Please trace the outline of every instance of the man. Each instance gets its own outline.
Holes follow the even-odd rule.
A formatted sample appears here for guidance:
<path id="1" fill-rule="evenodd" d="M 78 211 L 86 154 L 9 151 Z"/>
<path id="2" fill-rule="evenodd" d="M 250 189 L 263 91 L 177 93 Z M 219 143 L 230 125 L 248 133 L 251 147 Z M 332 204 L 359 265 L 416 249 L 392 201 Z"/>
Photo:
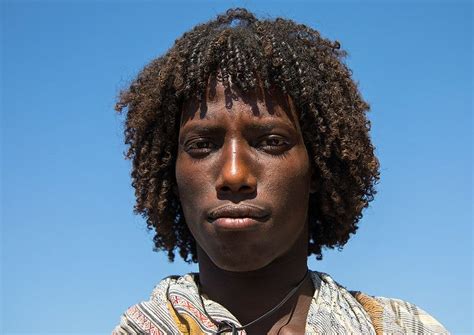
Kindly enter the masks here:
<path id="1" fill-rule="evenodd" d="M 307 256 L 313 254 L 320 260 L 323 248 L 342 247 L 355 232 L 363 211 L 376 193 L 374 187 L 379 178 L 379 164 L 369 137 L 370 124 L 366 117 L 369 106 L 363 100 L 342 59 L 345 55 L 338 43 L 324 39 L 314 29 L 284 19 L 258 20 L 246 9 L 232 9 L 212 21 L 198 26 L 183 35 L 165 55 L 151 62 L 119 99 L 117 110 L 127 112 L 125 135 L 129 150 L 127 156 L 133 160 L 132 176 L 137 198 L 135 210 L 146 218 L 148 227 L 157 231 L 154 240 L 156 250 L 165 250 L 172 261 L 176 249 L 184 260 L 199 262 L 199 274 L 165 278 L 155 289 L 149 301 L 132 306 L 123 316 L 114 334 L 240 333 L 251 334 L 354 333 L 441 333 L 446 331 L 436 320 L 414 305 L 395 299 L 371 297 L 359 292 L 349 292 L 326 274 L 307 270 Z"/>

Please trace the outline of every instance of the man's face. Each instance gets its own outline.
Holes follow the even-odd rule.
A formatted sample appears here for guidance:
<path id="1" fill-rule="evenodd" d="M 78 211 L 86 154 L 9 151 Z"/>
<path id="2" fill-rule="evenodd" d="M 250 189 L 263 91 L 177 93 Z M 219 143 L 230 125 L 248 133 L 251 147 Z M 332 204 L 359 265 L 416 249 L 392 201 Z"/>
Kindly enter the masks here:
<path id="1" fill-rule="evenodd" d="M 230 271 L 249 271 L 262 268 L 286 253 L 294 246 L 296 241 L 307 236 L 307 215 L 311 173 L 309 161 L 296 114 L 290 100 L 278 91 L 242 94 L 237 88 L 225 91 L 222 83 L 213 81 L 205 105 L 192 101 L 184 107 L 181 121 L 176 172 L 179 195 L 186 222 L 198 244 L 217 267 Z"/>

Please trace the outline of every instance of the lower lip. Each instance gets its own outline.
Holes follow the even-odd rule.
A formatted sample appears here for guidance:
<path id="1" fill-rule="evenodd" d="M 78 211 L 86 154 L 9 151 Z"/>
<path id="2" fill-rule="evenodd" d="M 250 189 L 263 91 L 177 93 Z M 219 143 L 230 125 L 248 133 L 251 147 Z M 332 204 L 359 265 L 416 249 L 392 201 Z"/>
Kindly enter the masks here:
<path id="1" fill-rule="evenodd" d="M 248 230 L 257 228 L 258 226 L 262 224 L 262 219 L 257 220 L 253 218 L 219 218 L 211 222 L 212 224 L 219 228 L 223 230 Z"/>

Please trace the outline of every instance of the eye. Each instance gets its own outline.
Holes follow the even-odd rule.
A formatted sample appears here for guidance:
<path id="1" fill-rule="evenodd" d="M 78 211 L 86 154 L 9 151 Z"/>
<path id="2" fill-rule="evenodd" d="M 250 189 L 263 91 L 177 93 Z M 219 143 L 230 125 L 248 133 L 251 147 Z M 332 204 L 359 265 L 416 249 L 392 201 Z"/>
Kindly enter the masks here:
<path id="1" fill-rule="evenodd" d="M 185 143 L 184 150 L 190 154 L 193 155 L 204 155 L 209 153 L 217 147 L 218 146 L 208 139 L 202 138 L 198 138 L 200 139 L 194 139 L 189 141 Z"/>
<path id="2" fill-rule="evenodd" d="M 287 143 L 284 139 L 276 137 L 272 137 L 266 139 L 261 142 L 264 146 L 281 146 L 286 144 Z"/>
<path id="3" fill-rule="evenodd" d="M 289 149 L 290 144 L 289 140 L 284 137 L 277 135 L 271 135 L 264 138 L 258 143 L 257 147 L 260 148 L 265 151 L 274 154 L 279 154 Z"/>

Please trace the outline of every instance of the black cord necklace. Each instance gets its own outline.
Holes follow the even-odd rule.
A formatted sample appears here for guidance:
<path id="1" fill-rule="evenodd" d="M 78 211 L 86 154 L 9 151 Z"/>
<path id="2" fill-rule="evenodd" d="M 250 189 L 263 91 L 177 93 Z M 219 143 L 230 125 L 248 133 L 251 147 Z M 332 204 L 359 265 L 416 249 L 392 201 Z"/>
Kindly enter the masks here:
<path id="1" fill-rule="evenodd" d="M 233 335 L 237 335 L 239 330 L 244 330 L 248 327 L 272 315 L 284 305 L 290 298 L 294 296 L 299 289 L 303 284 L 309 274 L 308 268 L 304 276 L 296 286 L 290 290 L 286 296 L 276 305 L 272 308 L 256 319 L 250 322 L 245 325 L 238 327 L 230 321 L 222 320 L 224 321 L 216 321 L 207 313 L 202 296 L 199 292 L 200 299 L 204 312 L 211 322 L 215 324 L 218 329 L 214 334 L 217 335 L 230 331 Z"/>

